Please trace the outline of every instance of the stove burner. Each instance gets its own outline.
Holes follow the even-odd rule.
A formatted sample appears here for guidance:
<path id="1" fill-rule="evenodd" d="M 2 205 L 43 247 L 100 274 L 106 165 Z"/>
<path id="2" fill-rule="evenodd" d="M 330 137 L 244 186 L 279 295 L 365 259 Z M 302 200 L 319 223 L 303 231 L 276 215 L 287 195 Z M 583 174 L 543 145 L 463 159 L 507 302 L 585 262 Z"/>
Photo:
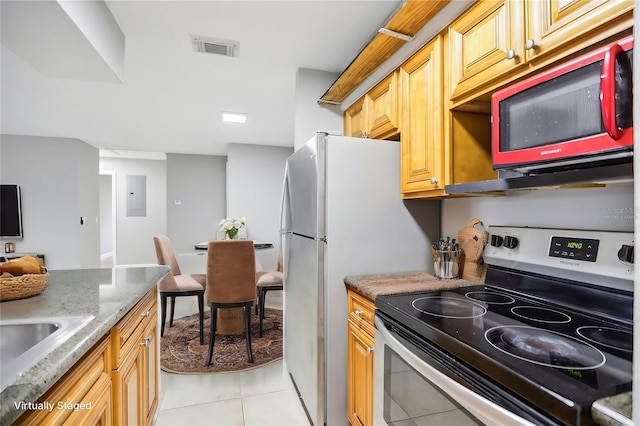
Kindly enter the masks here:
<path id="1" fill-rule="evenodd" d="M 587 326 L 583 326 L 576 330 L 579 335 L 590 341 L 606 347 L 612 348 L 627 352 L 633 352 L 633 346 L 632 333 L 628 331 L 609 327 Z"/>
<path id="2" fill-rule="evenodd" d="M 514 303 L 516 301 L 513 297 L 494 292 L 472 291 L 465 294 L 466 297 L 474 300 L 478 300 L 484 302 L 488 304 L 494 304 L 505 305 Z"/>
<path id="3" fill-rule="evenodd" d="M 527 306 L 518 306 L 511 309 L 511 311 L 514 315 L 534 321 L 546 323 L 567 323 L 571 321 L 571 317 L 568 315 L 559 311 L 543 307 Z"/>
<path id="4" fill-rule="evenodd" d="M 426 314 L 446 318 L 454 318 L 458 319 L 473 318 L 483 316 L 488 311 L 485 307 L 477 303 L 463 299 L 448 297 L 428 296 L 416 299 L 412 302 L 412 306 L 417 310 Z"/>
<path id="5" fill-rule="evenodd" d="M 593 369 L 604 365 L 606 358 L 601 351 L 589 344 L 569 336 L 554 332 L 527 326 L 499 326 L 488 329 L 485 333 L 485 339 L 497 349 L 513 357 L 536 364 L 556 368 L 582 370 Z"/>

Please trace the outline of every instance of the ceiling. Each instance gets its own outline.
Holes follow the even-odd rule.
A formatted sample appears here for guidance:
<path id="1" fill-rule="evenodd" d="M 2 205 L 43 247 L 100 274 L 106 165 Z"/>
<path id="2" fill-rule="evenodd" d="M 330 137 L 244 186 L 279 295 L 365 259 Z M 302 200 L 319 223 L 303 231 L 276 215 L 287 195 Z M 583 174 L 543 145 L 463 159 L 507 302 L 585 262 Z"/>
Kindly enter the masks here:
<path id="1" fill-rule="evenodd" d="M 106 4 L 125 37 L 124 73 L 120 84 L 47 76 L 29 63 L 20 48 L 8 48 L 3 42 L 1 54 L 1 132 L 7 134 L 78 138 L 98 148 L 194 154 L 226 155 L 228 143 L 294 146 L 294 103 L 296 75 L 298 67 L 341 73 L 399 5 L 400 0 L 316 1 L 123 1 L 107 0 Z M 240 42 L 236 58 L 197 52 L 192 48 L 191 34 Z M 221 111 L 244 112 L 249 115 L 245 125 L 221 122 Z M 56 29 L 39 27 L 43 38 Z"/>

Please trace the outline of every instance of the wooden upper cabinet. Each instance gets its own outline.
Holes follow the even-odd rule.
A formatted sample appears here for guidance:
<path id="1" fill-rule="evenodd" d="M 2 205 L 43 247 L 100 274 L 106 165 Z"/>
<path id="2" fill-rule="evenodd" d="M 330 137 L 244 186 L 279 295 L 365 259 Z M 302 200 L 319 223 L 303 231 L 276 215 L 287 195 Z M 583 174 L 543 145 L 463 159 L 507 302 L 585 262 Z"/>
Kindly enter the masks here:
<path id="1" fill-rule="evenodd" d="M 403 197 L 408 198 L 443 195 L 445 182 L 445 157 L 448 153 L 443 137 L 442 43 L 439 35 L 399 67 L 403 116 L 401 123 L 401 189 Z"/>
<path id="2" fill-rule="evenodd" d="M 364 96 L 353 104 L 345 111 L 344 118 L 344 133 L 347 136 L 358 137 L 365 137 L 373 139 L 385 139 L 392 138 L 397 135 L 399 131 L 398 88 L 398 75 L 395 71 L 379 83 Z"/>
<path id="3" fill-rule="evenodd" d="M 365 103 L 368 114 L 368 137 L 375 139 L 385 139 L 397 134 L 399 125 L 398 118 L 399 114 L 398 107 L 398 89 L 397 74 L 395 71 L 373 88 L 365 97 Z"/>
<path id="4" fill-rule="evenodd" d="M 357 101 L 346 110 L 344 114 L 344 135 L 354 137 L 362 137 L 366 134 L 365 115 L 365 101 L 364 97 Z"/>
<path id="5" fill-rule="evenodd" d="M 469 98 L 488 93 L 515 80 L 631 28 L 633 24 L 633 1 L 622 0 L 480 0 L 449 26 L 448 33 L 449 98 L 456 104 Z"/>
<path id="6" fill-rule="evenodd" d="M 502 0 L 500 1 L 480 1 L 449 27 L 448 31 L 450 60 L 449 66 L 450 76 L 450 99 L 456 99 L 484 84 L 518 68 L 524 66 L 523 57 L 517 53 L 523 51 L 524 23 L 523 4 L 521 0 Z"/>
<path id="7" fill-rule="evenodd" d="M 549 53 L 580 37 L 586 37 L 586 42 L 593 41 L 589 35 L 595 31 L 600 32 L 609 25 L 615 25 L 615 20 L 633 9 L 633 1 L 623 0 L 600 0 L 596 1 L 574 0 L 538 0 L 527 2 L 527 33 L 525 43 L 526 60 L 530 60 Z M 614 28 L 616 32 L 623 28 Z"/>

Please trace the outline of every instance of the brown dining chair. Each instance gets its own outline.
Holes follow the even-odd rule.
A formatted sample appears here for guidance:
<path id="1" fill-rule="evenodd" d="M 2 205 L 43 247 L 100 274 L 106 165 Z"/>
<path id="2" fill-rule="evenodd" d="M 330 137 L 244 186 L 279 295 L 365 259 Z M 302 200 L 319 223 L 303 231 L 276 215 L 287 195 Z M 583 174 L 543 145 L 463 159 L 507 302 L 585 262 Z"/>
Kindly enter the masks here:
<path id="1" fill-rule="evenodd" d="M 255 254 L 253 240 L 218 240 L 209 242 L 208 246 L 205 297 L 211 312 L 211 322 L 208 354 L 205 366 L 211 365 L 217 328 L 217 312 L 219 308 L 244 308 L 244 328 L 249 362 L 253 364 L 253 357 L 251 343 L 250 320 L 252 307 L 256 299 L 256 281 Z"/>
<path id="2" fill-rule="evenodd" d="M 182 274 L 178 264 L 169 238 L 165 235 L 155 235 L 154 240 L 158 264 L 169 266 L 171 271 L 159 284 L 159 290 L 161 301 L 161 338 L 164 333 L 166 318 L 167 298 L 171 297 L 171 309 L 169 326 L 172 327 L 174 318 L 176 297 L 189 296 L 197 296 L 198 300 L 200 333 L 200 345 L 204 344 L 204 297 L 206 278 L 206 274 Z"/>
<path id="3" fill-rule="evenodd" d="M 277 271 L 260 271 L 256 273 L 256 284 L 258 299 L 256 306 L 256 314 L 259 315 L 259 337 L 263 337 L 263 323 L 265 316 L 265 301 L 267 292 L 273 290 L 283 290 L 284 275 L 283 274 L 283 261 L 282 254 L 280 254 L 278 260 Z"/>

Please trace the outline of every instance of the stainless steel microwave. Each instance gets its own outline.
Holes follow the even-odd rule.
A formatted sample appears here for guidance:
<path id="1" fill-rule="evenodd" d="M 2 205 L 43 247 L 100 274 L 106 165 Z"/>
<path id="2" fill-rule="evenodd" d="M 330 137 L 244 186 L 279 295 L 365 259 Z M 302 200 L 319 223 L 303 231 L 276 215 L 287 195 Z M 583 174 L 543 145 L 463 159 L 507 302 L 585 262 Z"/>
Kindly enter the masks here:
<path id="1" fill-rule="evenodd" d="M 633 152 L 632 95 L 632 60 L 633 36 L 628 36 L 620 40 L 591 51 L 493 94 L 492 99 L 492 157 L 494 170 L 513 170 L 528 173 L 571 169 L 599 165 L 604 162 L 629 161 Z"/>

